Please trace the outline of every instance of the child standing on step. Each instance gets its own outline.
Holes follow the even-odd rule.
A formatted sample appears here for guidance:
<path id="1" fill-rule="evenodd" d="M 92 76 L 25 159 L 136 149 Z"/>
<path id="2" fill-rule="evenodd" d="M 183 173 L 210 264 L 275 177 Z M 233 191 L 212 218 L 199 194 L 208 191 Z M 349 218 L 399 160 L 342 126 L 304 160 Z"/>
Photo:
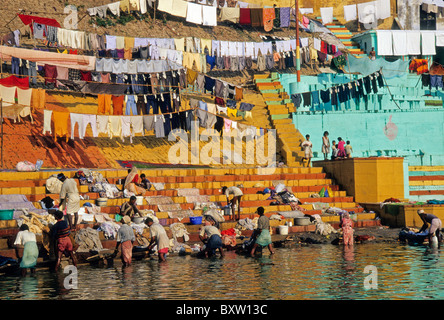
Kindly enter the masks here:
<path id="1" fill-rule="evenodd" d="M 353 149 L 351 145 L 350 146 L 350 141 L 347 141 L 346 144 L 345 148 L 346 152 L 346 156 L 347 158 L 351 158 L 351 156 Z"/>
<path id="2" fill-rule="evenodd" d="M 313 146 L 311 141 L 310 140 L 310 135 L 307 134 L 306 136 L 306 140 L 302 142 L 301 146 L 304 152 L 304 159 L 307 160 L 307 167 L 311 166 L 310 165 L 311 159 L 313 157 L 312 146 Z"/>

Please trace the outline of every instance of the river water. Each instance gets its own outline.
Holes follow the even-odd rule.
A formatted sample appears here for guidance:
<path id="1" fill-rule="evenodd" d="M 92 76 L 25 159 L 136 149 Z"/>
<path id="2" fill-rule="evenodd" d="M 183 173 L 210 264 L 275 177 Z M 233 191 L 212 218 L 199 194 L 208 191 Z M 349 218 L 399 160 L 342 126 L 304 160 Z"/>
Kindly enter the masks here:
<path id="1" fill-rule="evenodd" d="M 13 276 L 0 276 L 0 299 L 79 300 L 99 300 L 103 299 L 124 300 L 168 299 L 203 300 L 217 299 L 232 300 L 246 299 L 250 300 L 333 299 L 444 299 L 444 269 L 443 248 L 432 249 L 425 246 L 415 246 L 392 244 L 378 244 L 355 245 L 353 249 L 330 245 L 311 245 L 292 248 L 277 248 L 271 257 L 266 249 L 261 257 L 251 258 L 227 251 L 224 258 L 199 259 L 189 256 L 169 256 L 166 263 L 159 263 L 156 259 L 135 261 L 131 267 L 122 269 L 120 261 L 106 267 L 79 266 L 77 276 L 77 289 L 65 289 L 64 282 L 68 274 L 62 272 L 54 273 L 40 269 L 35 276 L 28 275 L 24 278 Z M 72 281 L 67 285 L 73 285 Z"/>

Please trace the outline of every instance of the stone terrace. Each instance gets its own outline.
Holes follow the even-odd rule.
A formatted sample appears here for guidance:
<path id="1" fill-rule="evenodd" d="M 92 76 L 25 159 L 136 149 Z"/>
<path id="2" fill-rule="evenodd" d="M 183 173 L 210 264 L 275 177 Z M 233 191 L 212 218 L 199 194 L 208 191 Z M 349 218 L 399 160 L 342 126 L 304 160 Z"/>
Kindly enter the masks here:
<path id="1" fill-rule="evenodd" d="M 358 217 L 356 227 L 365 227 L 379 225 L 379 221 L 374 220 L 375 214 L 364 213 L 362 208 L 353 201 L 353 197 L 349 196 L 324 173 L 322 168 L 316 168 L 296 167 L 298 168 L 256 169 L 153 169 L 139 170 L 140 173 L 145 173 L 151 182 L 164 183 L 164 190 L 153 190 L 146 192 L 145 197 L 153 196 L 162 196 L 171 197 L 174 203 L 179 205 L 182 210 L 192 210 L 195 216 L 202 216 L 202 209 L 194 209 L 194 203 L 187 202 L 186 196 L 178 196 L 178 189 L 191 188 L 198 188 L 200 195 L 207 195 L 210 201 L 225 205 L 226 197 L 220 193 L 220 188 L 225 185 L 229 186 L 242 184 L 244 195 L 241 204 L 241 219 L 247 218 L 254 219 L 257 206 L 264 206 L 267 216 L 280 212 L 291 211 L 290 205 L 269 205 L 273 200 L 267 200 L 269 194 L 264 195 L 257 192 L 280 182 L 291 188 L 295 196 L 301 201 L 306 215 L 321 214 L 323 221 L 329 223 L 338 228 L 339 216 L 321 213 L 321 210 L 314 210 L 312 203 L 317 202 L 327 203 L 331 207 L 336 207 L 357 213 Z M 0 194 L 23 194 L 40 209 L 40 200 L 47 196 L 58 199 L 58 194 L 48 194 L 45 185 L 46 179 L 51 175 L 62 172 L 69 177 L 74 176 L 75 171 L 63 170 L 59 171 L 46 171 L 26 173 L 12 172 L 0 172 Z M 199 241 L 198 234 L 199 225 L 190 225 L 189 218 L 185 218 L 180 221 L 176 218 L 170 218 L 168 212 L 162 212 L 157 205 L 149 205 L 145 198 L 144 204 L 138 208 L 153 210 L 170 235 L 169 225 L 176 222 L 184 223 L 190 234 L 190 242 Z M 10 248 L 11 240 L 18 231 L 17 225 L 15 220 L 0 221 L 0 255 L 15 257 L 15 251 Z M 118 187 L 123 187 L 118 182 L 126 177 L 127 170 L 99 170 L 110 183 L 116 183 Z M 101 212 L 107 213 L 113 218 L 118 211 L 119 206 L 128 200 L 124 198 L 108 199 L 107 205 L 101 208 Z M 82 205 L 86 202 L 93 202 L 99 194 L 88 192 L 88 186 L 80 185 L 79 190 L 82 196 L 88 195 L 90 200 L 81 200 Z M 316 198 L 310 197 L 312 193 L 317 193 L 324 187 L 330 187 L 333 193 L 330 197 Z M 310 231 L 315 231 L 315 225 L 303 226 L 293 226 L 289 228 L 290 233 Z M 278 226 L 294 219 L 285 219 L 281 220 L 271 220 L 271 225 L 275 234 Z M 231 221 L 227 215 L 221 229 L 235 228 L 236 222 Z M 104 248 L 112 248 L 116 245 L 114 240 L 107 240 L 101 235 Z M 94 224 L 81 224 L 79 228 L 92 227 Z M 251 231 L 242 231 L 245 236 L 251 235 Z"/>

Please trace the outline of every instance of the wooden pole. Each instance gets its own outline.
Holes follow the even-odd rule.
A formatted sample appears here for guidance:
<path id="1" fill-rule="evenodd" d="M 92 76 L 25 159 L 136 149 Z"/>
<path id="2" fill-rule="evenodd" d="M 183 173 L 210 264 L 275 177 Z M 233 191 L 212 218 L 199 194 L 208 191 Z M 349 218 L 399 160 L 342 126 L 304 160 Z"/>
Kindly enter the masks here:
<path id="1" fill-rule="evenodd" d="M 157 0 L 156 0 L 153 2 L 154 10 L 154 20 L 153 18 L 155 24 L 156 16 L 157 2 Z"/>
<path id="2" fill-rule="evenodd" d="M 297 82 L 300 82 L 301 80 L 301 69 L 300 54 L 300 50 L 299 31 L 299 18 L 298 20 L 299 13 L 299 9 L 298 0 L 295 0 L 295 8 L 296 28 L 296 62 Z"/>

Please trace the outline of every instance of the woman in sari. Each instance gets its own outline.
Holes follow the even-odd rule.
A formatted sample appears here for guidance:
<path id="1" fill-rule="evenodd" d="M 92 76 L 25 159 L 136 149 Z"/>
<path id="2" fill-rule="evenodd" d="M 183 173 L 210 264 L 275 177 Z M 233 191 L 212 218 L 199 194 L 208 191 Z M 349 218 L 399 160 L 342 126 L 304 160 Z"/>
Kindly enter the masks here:
<path id="1" fill-rule="evenodd" d="M 340 226 L 342 228 L 343 236 L 343 241 L 344 245 L 352 245 L 354 244 L 353 233 L 354 233 L 353 228 L 353 222 L 350 217 L 348 212 L 344 212 L 341 217 Z"/>
<path id="2" fill-rule="evenodd" d="M 34 274 L 39 252 L 36 241 L 36 237 L 34 233 L 30 232 L 28 225 L 22 224 L 16 238 L 14 244 L 16 247 L 16 254 L 17 258 L 21 258 L 20 265 L 22 276 L 26 276 L 27 268 L 31 268 L 31 273 Z M 22 257 L 19 256 L 19 248 L 23 248 L 23 253 Z"/>
<path id="3" fill-rule="evenodd" d="M 121 258 L 123 266 L 127 266 L 131 265 L 132 260 L 132 256 L 133 242 L 136 240 L 133 229 L 128 225 L 131 221 L 130 216 L 124 216 L 122 219 L 122 225 L 118 231 L 117 236 L 117 241 L 115 250 L 114 254 L 117 254 L 119 245 L 121 245 Z"/>
<path id="4" fill-rule="evenodd" d="M 125 181 L 124 188 L 126 190 L 131 193 L 135 195 L 144 195 L 146 191 L 146 190 L 138 185 L 141 183 L 137 168 L 133 166 L 128 175 Z"/>

